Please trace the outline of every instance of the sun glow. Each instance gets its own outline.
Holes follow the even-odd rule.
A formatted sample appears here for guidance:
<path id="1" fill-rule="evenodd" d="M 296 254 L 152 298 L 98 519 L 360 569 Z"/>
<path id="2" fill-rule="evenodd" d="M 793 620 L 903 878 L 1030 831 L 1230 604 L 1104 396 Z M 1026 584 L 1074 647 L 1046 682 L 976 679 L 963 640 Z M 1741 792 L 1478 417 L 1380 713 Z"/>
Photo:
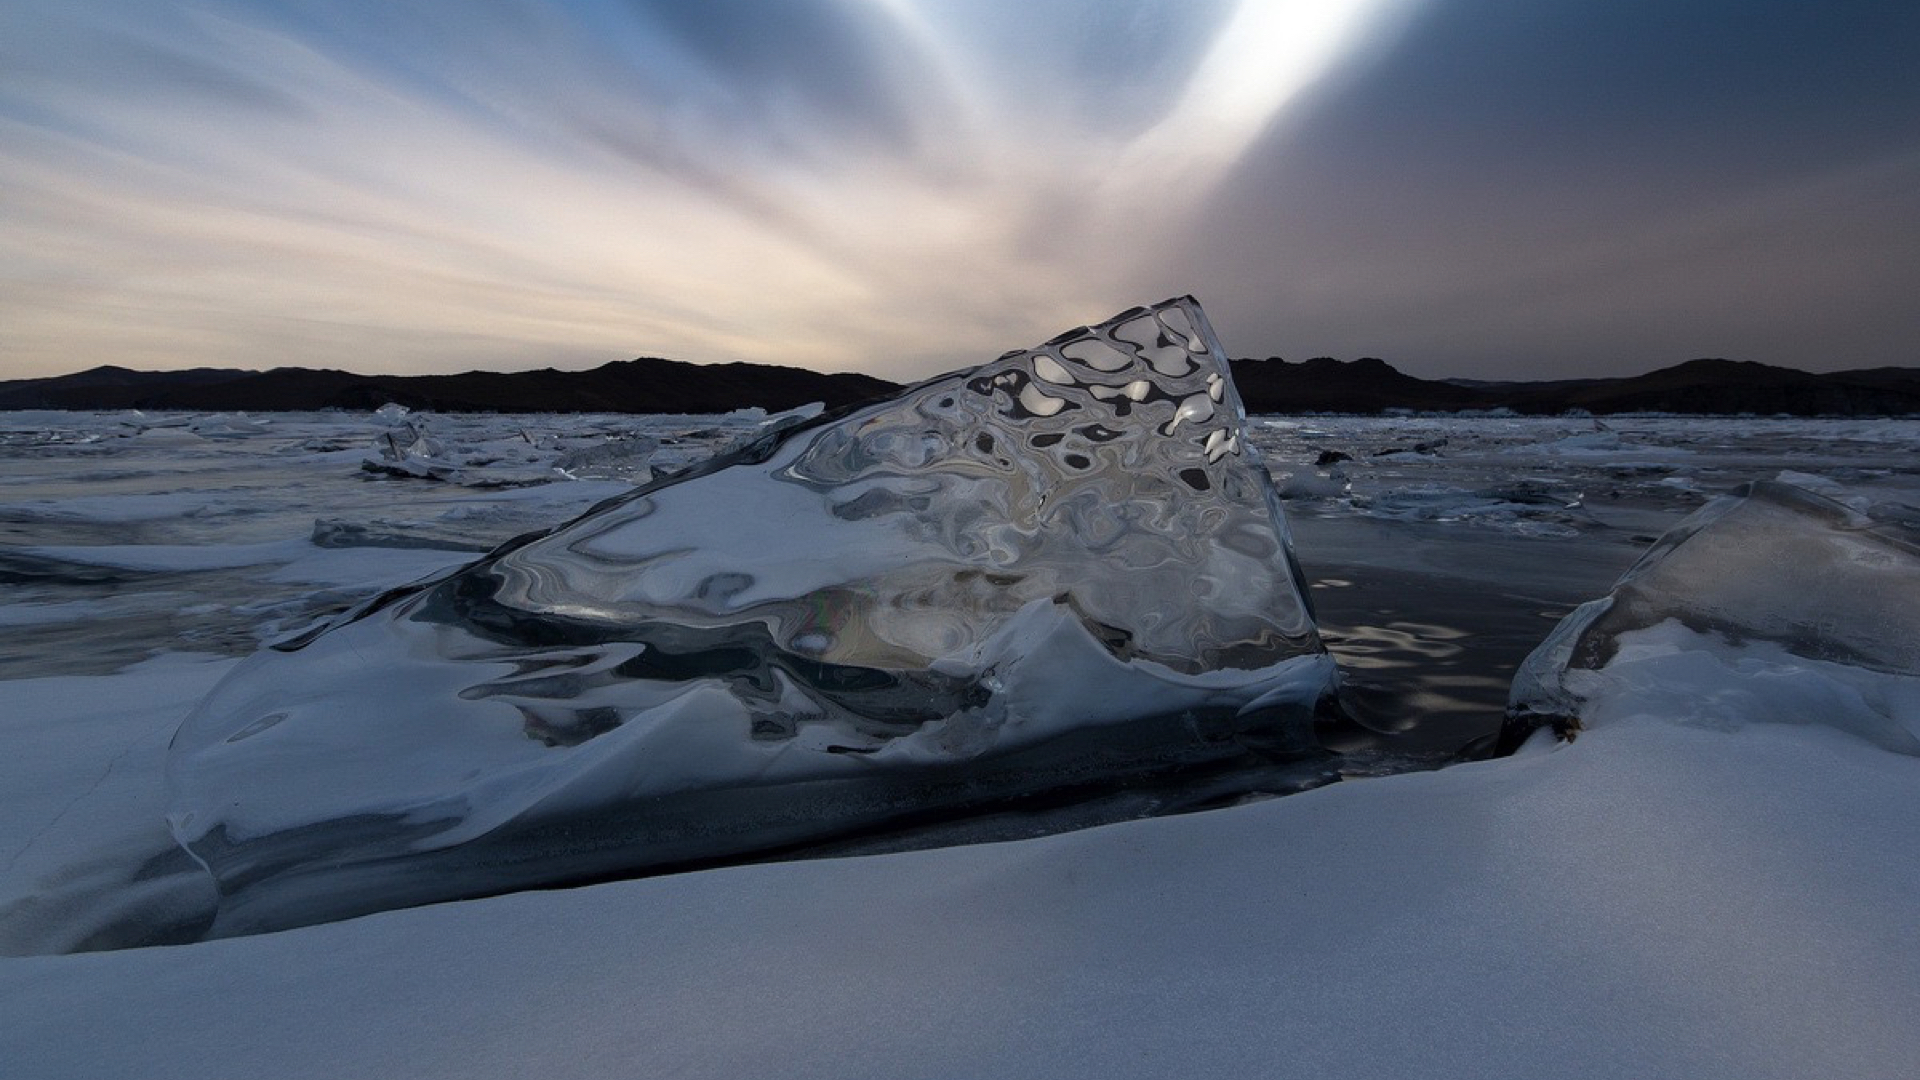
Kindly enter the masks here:
<path id="1" fill-rule="evenodd" d="M 1288 105 L 1393 16 L 1412 6 L 1409 0 L 1243 0 L 1221 29 L 1172 110 L 1127 147 L 1124 170 L 1152 173 L 1158 186 L 1177 178 L 1190 182 L 1210 182 L 1230 168 Z"/>

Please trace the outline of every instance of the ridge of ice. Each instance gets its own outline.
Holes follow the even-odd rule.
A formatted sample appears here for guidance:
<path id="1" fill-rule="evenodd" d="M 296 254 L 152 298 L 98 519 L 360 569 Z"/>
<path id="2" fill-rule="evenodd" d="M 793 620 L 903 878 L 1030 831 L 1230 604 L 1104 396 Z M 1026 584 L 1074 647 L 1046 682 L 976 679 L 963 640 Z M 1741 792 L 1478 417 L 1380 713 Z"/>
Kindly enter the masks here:
<path id="1" fill-rule="evenodd" d="M 780 425 L 740 449 L 625 494 L 546 534 L 521 538 L 438 580 L 389 594 L 322 629 L 249 658 L 183 724 L 169 752 L 174 836 L 211 871 L 223 894 L 215 936 L 333 919 L 395 906 L 754 853 L 1031 799 L 1070 798 L 1167 775 L 1320 757 L 1310 718 L 1336 677 L 1316 633 L 1273 484 L 1248 439 L 1225 357 L 1196 301 L 1186 297 L 1122 314 L 972 370 L 928 380 L 887 401 Z"/>

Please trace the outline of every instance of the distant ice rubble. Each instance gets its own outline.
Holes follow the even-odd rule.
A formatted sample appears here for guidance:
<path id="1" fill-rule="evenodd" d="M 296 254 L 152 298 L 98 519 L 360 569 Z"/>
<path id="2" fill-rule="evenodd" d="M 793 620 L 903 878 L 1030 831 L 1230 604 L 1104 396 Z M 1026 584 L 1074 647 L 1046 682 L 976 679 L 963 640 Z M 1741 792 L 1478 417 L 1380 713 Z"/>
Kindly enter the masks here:
<path id="1" fill-rule="evenodd" d="M 549 459 L 553 456 L 535 447 L 533 438 L 524 431 L 514 440 L 478 445 L 452 444 L 436 435 L 425 417 L 390 411 L 399 407 L 388 405 L 375 413 L 389 425 L 375 436 L 374 452 L 361 461 L 362 472 L 385 478 L 456 482 L 471 487 L 511 487 L 547 483 L 557 478 Z"/>
<path id="2" fill-rule="evenodd" d="M 566 480 L 614 480 L 640 484 L 685 468 L 729 447 L 736 437 L 755 438 L 819 413 L 822 407 L 816 403 L 770 417 L 760 408 L 739 410 L 716 417 L 643 417 L 621 416 L 574 418 L 557 430 L 548 422 L 515 428 L 468 418 L 424 415 L 390 403 L 371 414 L 380 427 L 373 435 L 372 446 L 359 462 L 359 470 L 370 478 L 435 481 L 482 489 L 522 487 Z"/>
<path id="3" fill-rule="evenodd" d="M 643 434 L 629 437 L 607 440 L 567 451 L 554 462 L 553 468 L 568 479 L 630 479 L 643 482 L 652 480 L 655 474 L 648 462 L 660 450 L 660 442 L 655 438 Z"/>
<path id="4" fill-rule="evenodd" d="M 221 895 L 213 937 L 295 926 L 404 905 L 763 854 L 963 821 L 990 821 L 981 835 L 1012 835 L 1023 815 L 1066 814 L 1078 822 L 1164 809 L 1183 791 L 1223 798 L 1253 786 L 1286 791 L 1331 777 L 1313 724 L 1337 677 L 1315 629 L 1274 487 L 1247 433 L 1225 358 L 1198 305 L 1189 297 L 1135 310 L 847 413 L 776 416 L 745 446 L 607 501 L 565 526 L 511 542 L 457 572 L 388 594 L 242 663 L 183 723 L 169 752 L 170 822 L 176 839 L 213 874 Z M 397 415 L 391 464 L 445 456 Z"/>
<path id="5" fill-rule="evenodd" d="M 411 421 L 399 421 L 375 437 L 375 452 L 362 462 L 363 471 L 378 475 L 406 478 L 443 480 L 458 468 L 458 464 L 448 459 L 443 446 L 426 431 L 424 425 Z M 384 419 L 389 415 L 384 411 L 395 407 L 388 405 L 376 414 Z"/>
<path id="6" fill-rule="evenodd" d="M 1479 488 L 1428 482 L 1369 485 L 1370 490 L 1357 491 L 1353 476 L 1341 463 L 1326 467 L 1301 466 L 1277 478 L 1279 495 L 1285 502 L 1306 504 L 1336 502 L 1341 511 L 1378 520 L 1445 523 L 1466 522 L 1523 536 L 1560 538 L 1576 536 L 1595 523 L 1585 504 L 1584 493 L 1561 484 L 1521 477 Z"/>
<path id="7" fill-rule="evenodd" d="M 1875 503 L 1823 478 L 1787 473 L 1798 484 L 1763 480 L 1709 503 L 1663 536 L 1608 594 L 1573 611 L 1527 659 L 1515 678 L 1503 742 L 1511 747 L 1542 726 L 1570 738 L 1582 729 L 1649 719 L 1726 729 L 1763 722 L 1826 724 L 1852 733 L 1890 750 L 1920 756 L 1920 510 L 1897 503 Z"/>

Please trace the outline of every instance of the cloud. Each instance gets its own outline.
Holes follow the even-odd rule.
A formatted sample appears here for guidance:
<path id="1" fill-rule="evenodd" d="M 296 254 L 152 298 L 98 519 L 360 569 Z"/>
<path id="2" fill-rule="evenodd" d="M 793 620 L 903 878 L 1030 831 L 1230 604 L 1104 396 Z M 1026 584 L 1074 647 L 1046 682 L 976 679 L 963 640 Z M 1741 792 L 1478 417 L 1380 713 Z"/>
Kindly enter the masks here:
<path id="1" fill-rule="evenodd" d="M 1526 10 L 1479 0 L 1430 4 L 1371 67 L 1321 94 L 1293 125 L 1268 134 L 1205 214 L 1195 242 L 1223 284 L 1213 292 L 1216 324 L 1278 355 L 1381 355 L 1418 374 L 1521 378 L 1633 373 L 1707 354 L 1821 369 L 1912 363 L 1920 315 L 1897 292 L 1920 266 L 1920 85 L 1907 58 L 1920 36 L 1920 17 L 1877 5 L 1557 5 Z"/>
<path id="2" fill-rule="evenodd" d="M 979 358 L 1147 298 L 1131 289 L 1177 235 L 1184 203 L 1219 179 L 1291 87 L 1231 71 L 1298 36 L 1278 4 L 1198 5 L 1193 19 L 1166 5 L 1022 4 L 1024 47 L 996 52 L 1013 21 L 963 17 L 965 6 L 842 3 L 698 4 L 207 4 L 186 8 L 99 4 L 15 16 L 55 43 L 44 62 L 13 69 L 0 117 L 15 152 L 0 171 L 16 202 L 0 235 L 8 329 L 0 348 L 11 371 L 68 369 L 103 360 L 152 366 L 297 364 L 440 371 L 485 364 L 586 363 L 645 351 L 713 360 L 741 357 L 912 377 Z M 1131 120 L 1084 124 L 1110 94 Z"/>
<path id="3" fill-rule="evenodd" d="M 1802 56 L 1793 92 L 1759 88 L 1760 73 L 1792 35 L 1774 28 L 1720 69 L 1750 91 L 1720 91 L 1710 74 L 1669 71 L 1718 24 L 1648 4 L 1562 6 L 1504 19 L 1491 0 L 1359 0 L 1347 5 L 1266 0 L 978 0 L 793 0 L 785 2 L 234 0 L 27 0 L 0 11 L 0 328 L 0 367 L 16 377 L 111 361 L 146 366 L 295 364 L 389 371 L 593 363 L 647 352 L 700 360 L 753 359 L 915 378 L 1021 346 L 1133 304 L 1195 290 L 1238 352 L 1372 353 L 1479 374 L 1557 355 L 1565 364 L 1601 362 L 1616 351 L 1749 342 L 1760 325 L 1784 335 L 1779 297 L 1800 288 L 1884 336 L 1899 330 L 1879 278 L 1847 261 L 1850 251 L 1904 270 L 1910 228 L 1863 232 L 1849 205 L 1903 213 L 1894 132 L 1914 126 L 1891 91 L 1852 108 L 1873 122 L 1826 121 L 1858 86 L 1910 86 L 1891 44 Z M 1743 325 L 1727 269 L 1773 306 Z"/>

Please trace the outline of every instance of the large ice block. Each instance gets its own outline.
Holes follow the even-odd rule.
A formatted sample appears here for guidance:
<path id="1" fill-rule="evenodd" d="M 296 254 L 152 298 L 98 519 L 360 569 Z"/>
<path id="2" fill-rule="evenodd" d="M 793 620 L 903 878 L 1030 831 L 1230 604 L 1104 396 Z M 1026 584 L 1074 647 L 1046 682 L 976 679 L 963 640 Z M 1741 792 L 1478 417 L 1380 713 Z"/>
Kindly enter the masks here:
<path id="1" fill-rule="evenodd" d="M 1851 731 L 1890 749 L 1920 755 L 1920 534 L 1913 509 L 1897 505 L 1850 506 L 1792 484 L 1763 480 L 1706 505 L 1661 538 L 1618 582 L 1608 596 L 1578 607 L 1523 663 L 1514 683 L 1503 742 L 1511 746 L 1544 725 L 1568 736 L 1582 728 L 1637 717 L 1721 727 L 1767 721 L 1828 724 Z"/>
<path id="2" fill-rule="evenodd" d="M 184 722 L 170 752 L 171 827 L 222 889 L 217 935 L 281 927 L 408 904 L 732 857 L 1043 799 L 1076 800 L 1134 783 L 1313 756 L 1312 714 L 1336 678 L 1316 633 L 1269 474 L 1250 445 L 1224 356 L 1197 303 L 1187 297 L 1134 311 L 864 407 L 813 418 L 603 504 L 553 532 L 517 539 L 449 576 L 387 595 L 328 626 L 250 657 Z"/>

